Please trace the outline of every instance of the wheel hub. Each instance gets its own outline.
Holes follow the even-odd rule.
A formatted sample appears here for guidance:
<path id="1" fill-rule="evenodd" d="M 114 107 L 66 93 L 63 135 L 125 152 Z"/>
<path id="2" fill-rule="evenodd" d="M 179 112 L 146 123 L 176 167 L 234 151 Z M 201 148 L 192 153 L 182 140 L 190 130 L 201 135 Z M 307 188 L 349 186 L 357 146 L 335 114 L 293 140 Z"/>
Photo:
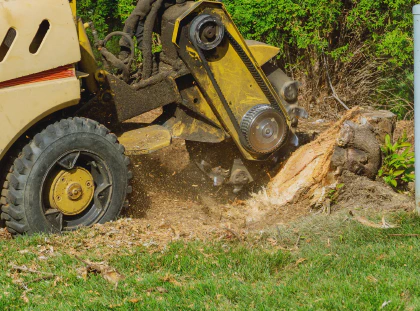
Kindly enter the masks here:
<path id="1" fill-rule="evenodd" d="M 69 199 L 74 201 L 80 198 L 83 194 L 83 190 L 80 184 L 76 183 L 74 183 L 70 185 L 69 184 L 67 193 L 69 198 Z"/>
<path id="2" fill-rule="evenodd" d="M 81 167 L 76 167 L 70 170 L 62 170 L 57 173 L 52 183 L 49 194 L 49 199 L 51 207 L 60 210 L 65 215 L 76 215 L 84 211 L 90 204 L 94 195 L 94 187 L 93 178 L 89 171 Z"/>

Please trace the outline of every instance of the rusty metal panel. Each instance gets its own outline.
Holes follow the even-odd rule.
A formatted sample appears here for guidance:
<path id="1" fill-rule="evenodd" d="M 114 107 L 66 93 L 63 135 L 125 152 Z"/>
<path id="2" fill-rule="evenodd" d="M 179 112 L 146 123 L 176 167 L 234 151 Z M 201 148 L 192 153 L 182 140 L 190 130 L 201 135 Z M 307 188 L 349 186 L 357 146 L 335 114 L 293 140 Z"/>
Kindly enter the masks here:
<path id="1" fill-rule="evenodd" d="M 180 96 L 175 82 L 170 76 L 156 83 L 136 91 L 127 84 L 112 75 L 108 74 L 107 77 L 107 81 L 112 95 L 116 110 L 118 121 L 122 122 L 154 109 L 168 104 L 181 102 Z"/>

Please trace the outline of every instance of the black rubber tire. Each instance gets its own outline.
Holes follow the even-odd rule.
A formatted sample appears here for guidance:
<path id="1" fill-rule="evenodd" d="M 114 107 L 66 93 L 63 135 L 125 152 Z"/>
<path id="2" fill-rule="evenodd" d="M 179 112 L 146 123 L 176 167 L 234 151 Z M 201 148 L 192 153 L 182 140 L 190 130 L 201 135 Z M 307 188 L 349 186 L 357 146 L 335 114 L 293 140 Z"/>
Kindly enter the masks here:
<path id="1" fill-rule="evenodd" d="M 44 177 L 49 166 L 63 154 L 73 150 L 85 150 L 101 156 L 107 164 L 112 182 L 112 193 L 108 206 L 96 223 L 104 223 L 116 219 L 126 203 L 126 195 L 132 191 L 129 184 L 132 174 L 128 168 L 130 161 L 128 157 L 124 155 L 124 147 L 118 143 L 117 137 L 104 126 L 95 121 L 89 119 L 76 117 L 62 120 L 51 125 L 35 136 L 33 140 L 23 148 L 10 169 L 3 187 L 1 200 L 2 208 L 1 218 L 5 221 L 7 230 L 13 235 L 41 233 L 60 233 L 44 216 L 40 191 Z"/>

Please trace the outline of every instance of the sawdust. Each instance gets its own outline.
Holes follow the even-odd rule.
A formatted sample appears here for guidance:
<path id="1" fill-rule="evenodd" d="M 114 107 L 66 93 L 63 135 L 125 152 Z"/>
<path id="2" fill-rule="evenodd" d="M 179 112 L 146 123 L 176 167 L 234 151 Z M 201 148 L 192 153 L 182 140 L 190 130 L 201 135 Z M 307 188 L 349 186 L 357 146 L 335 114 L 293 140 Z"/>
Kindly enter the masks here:
<path id="1" fill-rule="evenodd" d="M 266 187 L 256 186 L 238 196 L 231 193 L 229 189 L 213 187 L 210 180 L 202 174 L 190 160 L 183 140 L 175 140 L 172 145 L 151 155 L 131 157 L 134 176 L 132 183 L 134 191 L 130 198 L 130 207 L 122 214 L 122 218 L 114 222 L 103 225 L 96 225 L 91 228 L 60 236 L 53 236 L 48 238 L 56 244 L 65 243 L 69 239 L 76 241 L 67 248 L 68 253 L 79 255 L 85 253 L 94 254 L 99 257 L 114 253 L 121 249 L 129 249 L 134 246 L 147 247 L 151 252 L 160 251 L 169 243 L 177 240 L 190 241 L 198 239 L 204 240 L 242 239 L 249 233 L 269 229 L 280 224 L 286 224 L 319 212 L 311 208 L 308 201 L 293 201 L 281 207 L 270 202 Z M 354 208 L 359 207 L 364 208 L 411 209 L 413 199 L 397 194 L 383 184 L 361 177 L 343 175 L 346 184 L 333 209 Z M 339 125 L 326 121 L 312 120 L 301 122 L 299 137 L 302 143 L 309 143 L 318 137 L 323 139 L 339 131 Z M 161 111 L 155 111 L 129 122 L 149 122 L 159 115 Z M 6 230 L 0 230 L 0 240 L 9 239 Z M 327 157 L 323 155 L 313 160 L 326 161 Z M 326 155 L 330 152 L 331 145 L 322 152 Z M 322 170 L 316 174 L 324 174 Z"/>
<path id="2" fill-rule="evenodd" d="M 6 228 L 0 228 L 0 241 L 5 240 L 11 239 L 11 235 L 7 232 Z"/>

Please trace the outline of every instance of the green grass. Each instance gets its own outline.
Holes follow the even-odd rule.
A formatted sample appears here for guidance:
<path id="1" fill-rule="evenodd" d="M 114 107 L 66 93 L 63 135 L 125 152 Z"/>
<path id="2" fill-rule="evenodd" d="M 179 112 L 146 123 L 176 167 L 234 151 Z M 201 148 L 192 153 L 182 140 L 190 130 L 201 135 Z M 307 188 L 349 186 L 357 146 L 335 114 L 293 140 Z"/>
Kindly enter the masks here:
<path id="1" fill-rule="evenodd" d="M 390 236 L 390 234 L 420 234 L 420 218 L 406 213 L 387 216 L 387 221 L 400 224 L 400 228 L 383 230 L 366 227 L 354 221 L 343 221 L 344 215 L 335 217 L 319 216 L 294 228 L 276 230 L 246 239 L 242 242 L 235 241 L 172 243 L 162 251 L 154 252 L 149 248 L 116 249 L 113 255 L 105 259 L 127 277 L 116 286 L 109 283 L 99 275 L 91 275 L 85 280 L 77 276 L 76 269 L 84 265 L 73 256 L 66 253 L 69 248 L 84 239 L 72 241 L 72 235 L 51 239 L 61 242 L 54 246 L 53 254 L 45 255 L 48 259 L 40 260 L 39 250 L 45 245 L 55 244 L 44 236 L 32 237 L 0 242 L 0 287 L 0 310 L 232 310 L 379 310 L 385 301 L 390 301 L 382 310 L 420 310 L 420 241 L 419 237 Z M 22 297 L 24 290 L 12 281 L 17 276 L 10 268 L 11 263 L 31 267 L 60 276 L 59 280 L 45 280 L 26 284 L 31 291 L 26 291 L 27 303 Z M 102 260 L 100 253 L 105 250 L 82 252 L 81 258 L 97 261 Z M 298 249 L 292 251 L 281 250 L 279 246 L 294 247 L 299 235 Z M 26 281 L 36 278 L 34 274 L 22 273 L 18 276 Z M 156 288 L 164 288 L 168 291 L 160 293 Z"/>

